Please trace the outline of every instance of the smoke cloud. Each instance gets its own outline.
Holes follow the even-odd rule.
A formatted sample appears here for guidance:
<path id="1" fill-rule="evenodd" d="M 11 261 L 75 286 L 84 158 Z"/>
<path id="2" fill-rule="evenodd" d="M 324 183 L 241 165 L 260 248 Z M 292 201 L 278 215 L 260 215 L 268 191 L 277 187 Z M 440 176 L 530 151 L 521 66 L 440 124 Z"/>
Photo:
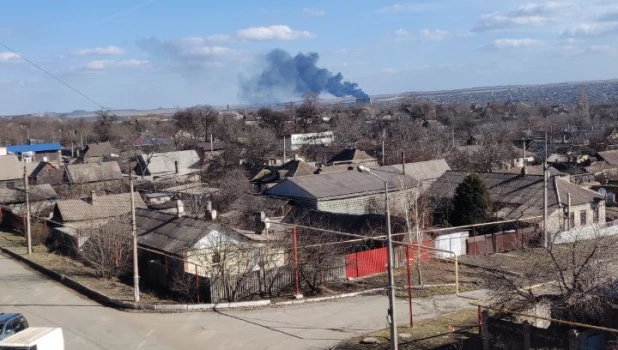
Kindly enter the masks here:
<path id="1" fill-rule="evenodd" d="M 345 81 L 341 73 L 333 73 L 327 69 L 318 67 L 319 55 L 313 52 L 305 54 L 300 53 L 293 57 L 286 51 L 279 49 L 274 49 L 264 56 L 266 65 L 262 71 L 252 78 L 241 81 L 241 90 L 239 94 L 242 100 L 254 102 L 272 102 L 294 96 L 302 96 L 309 91 L 318 94 L 326 92 L 338 97 L 352 96 L 356 98 L 365 98 L 369 96 L 355 83 Z"/>

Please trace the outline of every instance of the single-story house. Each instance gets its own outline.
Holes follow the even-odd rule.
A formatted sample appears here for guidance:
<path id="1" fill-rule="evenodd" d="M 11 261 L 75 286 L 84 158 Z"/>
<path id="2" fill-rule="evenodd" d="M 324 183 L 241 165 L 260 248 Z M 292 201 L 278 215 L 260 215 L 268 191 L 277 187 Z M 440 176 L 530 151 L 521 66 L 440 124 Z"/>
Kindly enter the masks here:
<path id="1" fill-rule="evenodd" d="M 60 162 L 62 162 L 61 145 L 60 143 L 55 142 L 53 143 L 47 143 L 24 145 L 19 145 L 7 146 L 7 150 L 8 154 L 17 155 L 29 161 Z"/>
<path id="2" fill-rule="evenodd" d="M 492 209 L 494 217 L 501 220 L 516 220 L 521 219 L 526 222 L 532 222 L 542 224 L 544 187 L 544 176 L 534 175 L 491 173 L 477 173 L 488 188 L 492 204 Z M 600 224 L 605 223 L 605 200 L 603 195 L 556 177 L 551 177 L 548 182 L 548 230 L 553 233 L 559 232 L 593 224 Z M 429 187 L 428 193 L 434 202 L 439 215 L 443 219 L 448 217 L 456 189 L 470 173 L 458 171 L 448 171 Z"/>
<path id="3" fill-rule="evenodd" d="M 20 161 L 16 155 L 0 155 L 0 188 L 13 188 L 24 185 L 24 164 Z"/>
<path id="4" fill-rule="evenodd" d="M 384 181 L 371 174 L 361 172 L 354 170 L 349 171 L 288 178 L 265 191 L 264 194 L 275 197 L 289 199 L 295 204 L 316 210 L 347 214 L 359 214 L 380 213 L 384 212 Z M 412 178 L 391 172 L 374 171 L 388 181 L 391 210 L 396 212 L 405 210 L 414 192 L 412 189 L 417 186 L 418 182 Z"/>
<path id="5" fill-rule="evenodd" d="M 423 192 L 434 182 L 447 171 L 452 170 L 445 159 L 436 159 L 438 160 L 433 160 L 409 163 L 403 165 L 397 164 L 375 168 L 383 172 L 391 172 L 400 173 L 409 177 L 417 181 L 421 184 L 421 188 Z"/>
<path id="6" fill-rule="evenodd" d="M 187 176 L 199 173 L 202 165 L 199 155 L 195 150 L 187 150 L 183 151 L 169 152 L 164 153 L 142 154 L 138 156 L 138 163 L 136 167 L 136 173 L 140 175 L 153 177 L 153 179 L 170 178 L 181 176 Z"/>
<path id="7" fill-rule="evenodd" d="M 112 161 L 113 162 L 92 163 L 80 164 L 66 165 L 66 178 L 69 185 L 83 185 L 91 190 L 103 187 L 114 186 L 121 183 L 123 176 L 118 162 Z"/>
<path id="8" fill-rule="evenodd" d="M 106 161 L 114 157 L 118 157 L 120 151 L 111 145 L 110 142 L 100 142 L 98 143 L 93 143 L 89 144 L 80 152 L 79 159 L 84 163 L 97 163 Z"/>
<path id="9" fill-rule="evenodd" d="M 377 159 L 369 155 L 365 152 L 357 149 L 345 149 L 334 156 L 325 163 L 329 166 L 335 165 L 350 164 L 362 164 L 367 166 L 372 165 L 377 165 L 378 163 Z"/>
<path id="10" fill-rule="evenodd" d="M 30 185 L 31 184 L 43 184 L 58 185 L 64 183 L 65 175 L 65 169 L 63 164 L 55 164 L 47 162 L 32 162 L 26 164 L 28 175 Z"/>
<path id="11" fill-rule="evenodd" d="M 98 195 L 93 192 L 89 198 L 76 200 L 71 199 L 57 201 L 52 218 L 52 222 L 76 229 L 87 228 L 93 228 L 106 223 L 113 218 L 129 213 L 131 210 L 131 197 L 130 193 L 103 195 Z M 136 208 L 146 208 L 146 205 L 137 191 L 134 195 L 135 204 Z"/>
<path id="12" fill-rule="evenodd" d="M 317 173 L 317 168 L 299 159 L 293 159 L 281 165 L 269 165 L 262 168 L 250 181 L 253 185 L 255 192 L 261 192 L 268 187 L 272 187 L 272 184 L 280 182 L 287 178 L 300 176 L 313 175 Z"/>

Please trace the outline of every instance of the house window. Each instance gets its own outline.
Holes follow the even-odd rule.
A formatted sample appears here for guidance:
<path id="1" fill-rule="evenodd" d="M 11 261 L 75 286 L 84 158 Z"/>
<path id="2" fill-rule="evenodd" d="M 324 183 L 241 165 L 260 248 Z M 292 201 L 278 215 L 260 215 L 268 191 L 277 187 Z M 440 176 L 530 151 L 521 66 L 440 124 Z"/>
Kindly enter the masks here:
<path id="1" fill-rule="evenodd" d="M 569 229 L 574 228 L 575 226 L 575 214 L 576 213 L 572 212 L 570 213 L 569 214 Z"/>
<path id="2" fill-rule="evenodd" d="M 594 208 L 593 209 L 593 223 L 598 223 L 599 221 L 599 209 L 600 208 L 596 207 Z"/>
<path id="3" fill-rule="evenodd" d="M 218 252 L 214 252 L 212 255 L 212 262 L 213 264 L 217 264 L 221 262 L 221 257 L 219 253 Z"/>
<path id="4" fill-rule="evenodd" d="M 7 182 L 6 184 L 6 188 L 10 189 L 14 189 L 15 187 L 15 183 L 11 181 L 12 182 Z"/>
<path id="5" fill-rule="evenodd" d="M 580 212 L 580 226 L 583 226 L 587 224 L 587 210 L 586 212 L 585 210 Z"/>

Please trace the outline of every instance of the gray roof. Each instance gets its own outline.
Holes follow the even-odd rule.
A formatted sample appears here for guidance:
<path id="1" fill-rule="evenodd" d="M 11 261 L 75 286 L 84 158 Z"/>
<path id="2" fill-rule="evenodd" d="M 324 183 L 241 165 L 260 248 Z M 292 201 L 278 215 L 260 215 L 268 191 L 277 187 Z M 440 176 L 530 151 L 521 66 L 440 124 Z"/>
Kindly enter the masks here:
<path id="1" fill-rule="evenodd" d="M 226 226 L 217 223 L 186 217 L 177 217 L 176 215 L 145 209 L 138 209 L 136 212 L 136 224 L 138 232 L 138 244 L 164 252 L 179 255 L 191 249 L 201 240 L 205 237 L 215 232 L 231 235 L 239 236 L 238 232 Z"/>
<path id="2" fill-rule="evenodd" d="M 364 151 L 356 149 L 344 149 L 329 160 L 328 159 L 327 164 L 333 164 L 333 165 L 346 163 L 347 164 L 357 164 L 369 162 L 375 162 L 377 159 L 369 155 Z"/>
<path id="3" fill-rule="evenodd" d="M 609 165 L 614 165 L 614 166 L 618 165 L 618 150 L 610 150 L 612 151 L 608 151 L 598 152 L 598 155 L 602 157 Z"/>
<path id="4" fill-rule="evenodd" d="M 477 175 L 484 181 L 489 190 L 491 199 L 498 212 L 500 218 L 513 219 L 543 215 L 543 176 L 533 175 L 524 175 L 497 173 L 478 173 Z M 548 182 L 548 208 L 550 213 L 556 210 L 561 206 L 567 206 L 567 193 L 571 194 L 572 205 L 580 205 L 603 200 L 603 196 L 596 192 L 581 187 L 564 180 L 554 177 Z M 428 194 L 435 199 L 444 199 L 451 200 L 454 196 L 456 189 L 470 173 L 455 171 L 448 171 L 430 186 Z"/>
<path id="5" fill-rule="evenodd" d="M 66 167 L 68 178 L 70 183 L 77 184 L 106 181 L 122 179 L 122 174 L 118 162 L 114 161 L 109 162 L 93 163 L 68 165 Z"/>
<path id="6" fill-rule="evenodd" d="M 202 195 L 211 194 L 220 190 L 217 188 L 210 187 L 206 184 L 202 183 L 189 183 L 181 185 L 167 188 L 166 188 L 161 191 L 174 194 L 189 195 L 196 195 L 194 196 Z"/>
<path id="7" fill-rule="evenodd" d="M 401 164 L 396 164 L 378 168 L 379 169 L 392 169 L 395 171 L 402 172 L 402 170 L 405 166 L 405 175 L 412 177 L 419 181 L 435 180 L 451 169 L 445 159 L 440 159 L 436 160 L 424 161 L 422 162 L 406 163 L 403 168 Z"/>
<path id="8" fill-rule="evenodd" d="M 384 182 L 372 175 L 367 173 L 362 173 L 355 170 L 350 170 L 345 172 L 331 173 L 315 175 L 311 175 L 289 178 L 267 190 L 265 194 L 279 197 L 329 199 L 355 197 L 384 191 Z M 375 173 L 387 180 L 391 190 L 399 190 L 402 186 L 409 187 L 414 186 L 417 182 L 409 177 L 394 173 L 381 171 L 378 169 L 374 169 Z"/>
<path id="9" fill-rule="evenodd" d="M 61 200 L 56 203 L 56 207 L 64 222 L 100 219 L 121 216 L 131 211 L 131 200 L 130 193 L 123 193 L 121 194 L 114 194 L 99 196 L 98 194 L 91 203 L 84 200 Z M 146 208 L 146 205 L 138 193 L 134 193 L 135 204 L 137 208 Z"/>
<path id="10" fill-rule="evenodd" d="M 142 154 L 137 157 L 140 164 L 137 169 L 145 169 L 144 175 L 159 176 L 173 174 L 176 172 L 176 161 L 178 165 L 179 174 L 186 174 L 200 170 L 201 166 L 201 162 L 199 156 L 195 150 L 184 150 L 186 151 L 181 151 L 162 153 L 155 153 L 151 155 Z"/>
<path id="11" fill-rule="evenodd" d="M 19 179 L 23 178 L 23 163 L 19 161 L 18 156 L 14 155 L 0 155 L 0 181 L 7 181 Z"/>
<path id="12" fill-rule="evenodd" d="M 50 199 L 54 199 L 58 197 L 58 195 L 54 190 L 50 184 L 43 184 L 41 185 L 33 185 L 29 186 L 30 196 L 30 201 L 33 202 L 42 201 Z M 5 204 L 19 203 L 26 202 L 24 186 L 12 189 L 6 188 L 0 188 L 0 203 Z"/>
<path id="13" fill-rule="evenodd" d="M 86 146 L 86 151 L 83 155 L 84 158 L 97 157 L 108 157 L 114 154 L 119 154 L 119 151 L 108 142 L 101 142 L 97 143 L 91 143 Z"/>

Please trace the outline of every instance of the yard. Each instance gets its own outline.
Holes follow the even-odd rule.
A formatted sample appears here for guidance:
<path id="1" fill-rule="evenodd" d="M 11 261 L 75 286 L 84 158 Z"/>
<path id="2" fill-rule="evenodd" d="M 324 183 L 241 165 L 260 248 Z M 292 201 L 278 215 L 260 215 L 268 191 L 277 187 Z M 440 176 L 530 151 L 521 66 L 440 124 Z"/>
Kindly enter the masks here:
<path id="1" fill-rule="evenodd" d="M 455 350 L 474 349 L 479 349 L 480 345 L 478 337 L 478 316 L 476 310 L 465 310 L 447 314 L 435 319 L 420 321 L 415 324 L 414 328 L 402 327 L 398 327 L 399 341 L 399 349 L 403 350 L 422 349 L 451 349 Z M 388 328 L 372 333 L 350 339 L 338 345 L 335 349 L 340 350 L 360 350 L 389 349 L 390 336 Z M 375 338 L 380 344 L 363 344 L 362 341 L 368 337 Z"/>

